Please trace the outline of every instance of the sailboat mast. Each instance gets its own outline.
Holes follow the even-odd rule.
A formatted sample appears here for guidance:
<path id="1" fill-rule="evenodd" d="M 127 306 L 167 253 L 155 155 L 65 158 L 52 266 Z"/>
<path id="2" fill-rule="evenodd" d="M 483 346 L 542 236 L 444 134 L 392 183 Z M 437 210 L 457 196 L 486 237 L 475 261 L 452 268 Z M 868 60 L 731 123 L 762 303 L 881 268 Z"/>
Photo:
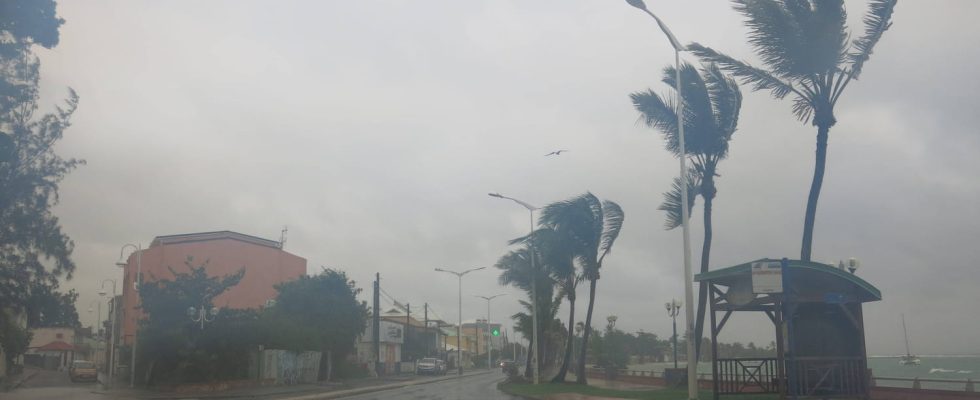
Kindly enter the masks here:
<path id="1" fill-rule="evenodd" d="M 903 329 L 907 354 L 908 357 L 911 358 L 910 348 L 909 344 L 907 331 L 904 314 L 901 314 L 902 318 Z"/>

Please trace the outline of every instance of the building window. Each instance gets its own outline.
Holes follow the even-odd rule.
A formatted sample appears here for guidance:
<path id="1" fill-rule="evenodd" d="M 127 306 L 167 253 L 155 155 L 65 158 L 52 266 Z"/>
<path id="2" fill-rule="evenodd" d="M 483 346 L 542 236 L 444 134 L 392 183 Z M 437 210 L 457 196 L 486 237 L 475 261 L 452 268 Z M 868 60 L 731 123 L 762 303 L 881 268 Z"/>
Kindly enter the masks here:
<path id="1" fill-rule="evenodd" d="M 57 333 L 56 336 L 57 339 L 63 339 L 63 334 L 61 333 Z"/>

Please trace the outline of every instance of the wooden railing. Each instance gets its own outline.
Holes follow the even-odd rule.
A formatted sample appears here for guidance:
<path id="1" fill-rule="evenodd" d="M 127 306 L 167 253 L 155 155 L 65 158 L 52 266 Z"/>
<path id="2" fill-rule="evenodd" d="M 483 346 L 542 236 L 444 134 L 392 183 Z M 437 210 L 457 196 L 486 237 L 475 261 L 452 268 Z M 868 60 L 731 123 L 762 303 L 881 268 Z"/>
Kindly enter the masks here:
<path id="1" fill-rule="evenodd" d="M 717 359 L 717 366 L 718 380 L 715 384 L 719 394 L 760 393 L 778 393 L 779 389 L 777 371 L 778 373 L 778 360 L 774 358 L 753 358 L 751 359 Z"/>

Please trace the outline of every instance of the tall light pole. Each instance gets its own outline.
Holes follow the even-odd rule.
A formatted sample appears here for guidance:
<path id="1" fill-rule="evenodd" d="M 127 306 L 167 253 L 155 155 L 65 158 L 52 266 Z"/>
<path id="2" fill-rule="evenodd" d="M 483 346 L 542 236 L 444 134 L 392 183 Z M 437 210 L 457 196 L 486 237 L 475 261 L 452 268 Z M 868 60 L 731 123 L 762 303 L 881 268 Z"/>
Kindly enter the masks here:
<path id="1" fill-rule="evenodd" d="M 669 316 L 672 318 L 673 324 L 673 335 L 672 339 L 673 343 L 673 350 L 674 368 L 677 369 L 678 367 L 677 354 L 677 331 L 676 318 L 679 313 L 681 307 L 681 303 L 673 299 L 669 302 L 665 303 L 665 306 Z"/>
<path id="2" fill-rule="evenodd" d="M 492 338 L 490 320 L 490 301 L 498 297 L 504 296 L 507 294 L 499 294 L 487 297 L 487 296 L 474 295 L 473 296 L 487 300 L 487 318 L 486 322 L 487 328 L 486 330 L 487 336 L 488 352 L 487 350 L 488 362 L 487 360 L 488 370 L 493 368 L 491 362 L 493 346 L 492 343 Z"/>
<path id="3" fill-rule="evenodd" d="M 655 20 L 659 27 L 667 37 L 675 51 L 676 90 L 678 94 L 677 106 L 679 153 L 681 191 L 683 244 L 685 302 L 689 305 L 685 309 L 688 369 L 688 399 L 698 399 L 697 370 L 697 361 L 695 356 L 694 317 L 692 304 L 694 304 L 693 287 L 693 278 L 691 266 L 687 178 L 686 155 L 684 128 L 684 103 L 680 56 L 680 52 L 687 49 L 676 38 L 662 20 L 648 10 L 643 0 L 627 0 L 627 3 L 643 11 Z"/>
<path id="4" fill-rule="evenodd" d="M 536 346 L 535 350 L 541 346 L 538 340 L 538 318 L 536 282 L 535 253 L 533 237 L 535 225 L 534 221 L 533 212 L 539 208 L 523 201 L 496 193 L 488 193 L 489 196 L 504 199 L 510 200 L 522 206 L 528 210 L 530 223 L 529 243 L 530 255 L 532 296 L 531 300 L 532 306 L 532 346 Z M 528 355 L 532 356 L 533 378 L 533 384 L 539 384 L 539 361 L 537 356 L 539 352 L 536 350 Z"/>
<path id="5" fill-rule="evenodd" d="M 461 342 L 462 313 L 461 310 L 461 287 L 462 277 L 468 273 L 484 269 L 487 267 L 477 267 L 479 268 L 474 268 L 460 272 L 439 268 L 435 268 L 435 271 L 449 273 L 458 277 L 458 315 L 457 336 L 457 357 L 458 375 L 462 375 L 462 365 Z"/>
<path id="6" fill-rule="evenodd" d="M 139 292 L 141 288 L 142 281 L 141 266 L 141 257 L 142 251 L 141 244 L 137 245 L 131 244 L 127 244 L 121 247 L 119 260 L 115 265 L 126 268 L 127 264 L 123 262 L 123 253 L 127 247 L 133 248 L 136 254 L 137 264 L 137 272 L 134 277 L 133 286 L 135 302 L 134 305 L 134 324 L 133 339 L 131 349 L 130 378 L 130 388 L 135 387 L 135 383 L 137 344 L 138 324 L 135 313 L 135 306 L 139 301 Z"/>
<path id="7" fill-rule="evenodd" d="M 101 302 L 100 298 L 95 300 L 91 301 L 87 311 L 90 313 L 93 311 L 92 304 L 96 304 L 97 308 L 97 321 L 95 325 L 96 347 L 97 354 L 103 350 L 99 350 L 99 343 L 102 342 L 101 327 L 102 323 L 101 316 Z M 104 354 L 102 354 L 101 357 L 97 356 L 96 358 L 97 364 L 100 369 L 104 362 Z M 102 362 L 98 362 L 100 358 Z"/>
<path id="8" fill-rule="evenodd" d="M 101 283 L 98 294 L 103 297 L 107 295 L 105 289 L 105 285 L 107 282 L 111 283 L 113 307 L 111 309 L 113 313 L 117 313 L 112 317 L 112 322 L 110 338 L 110 347 L 108 367 L 109 386 L 111 387 L 113 383 L 115 364 L 115 359 L 116 327 L 119 314 L 117 308 L 119 305 L 116 301 L 116 281 L 112 279 L 104 279 Z"/>

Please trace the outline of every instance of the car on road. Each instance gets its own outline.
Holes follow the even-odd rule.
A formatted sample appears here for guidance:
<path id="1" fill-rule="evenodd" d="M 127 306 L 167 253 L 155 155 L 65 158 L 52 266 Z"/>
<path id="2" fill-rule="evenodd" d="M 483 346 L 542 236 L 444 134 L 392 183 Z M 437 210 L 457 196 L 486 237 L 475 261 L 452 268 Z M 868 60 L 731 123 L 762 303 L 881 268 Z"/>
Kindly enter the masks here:
<path id="1" fill-rule="evenodd" d="M 420 375 L 441 375 L 446 373 L 445 363 L 438 359 L 434 358 L 424 358 L 416 362 L 415 374 Z"/>
<path id="2" fill-rule="evenodd" d="M 97 370 L 95 365 L 92 361 L 78 360 L 74 360 L 69 369 L 69 377 L 72 382 L 85 381 L 97 381 Z"/>

